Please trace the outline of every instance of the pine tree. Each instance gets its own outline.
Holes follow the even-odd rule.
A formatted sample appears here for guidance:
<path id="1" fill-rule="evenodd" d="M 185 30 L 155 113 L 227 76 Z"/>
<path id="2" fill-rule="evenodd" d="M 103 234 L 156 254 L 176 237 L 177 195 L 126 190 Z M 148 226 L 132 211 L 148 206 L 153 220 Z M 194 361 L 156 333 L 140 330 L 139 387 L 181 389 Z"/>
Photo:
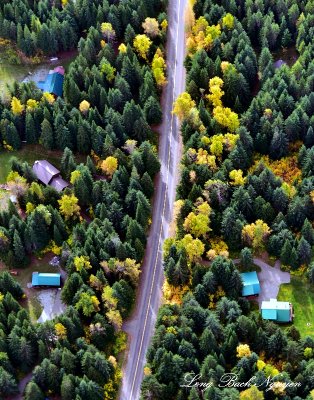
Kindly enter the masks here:
<path id="1" fill-rule="evenodd" d="M 275 128 L 274 134 L 270 145 L 270 149 L 269 153 L 272 159 L 279 159 L 286 155 L 287 155 L 288 147 L 288 141 L 285 133 L 277 128 Z"/>
<path id="2" fill-rule="evenodd" d="M 301 231 L 302 235 L 307 242 L 312 246 L 314 245 L 314 230 L 310 221 L 306 218 L 305 220 Z"/>
<path id="3" fill-rule="evenodd" d="M 47 119 L 44 119 L 41 125 L 41 132 L 40 141 L 44 147 L 44 148 L 48 150 L 52 150 L 54 147 L 54 142 L 53 129 L 50 123 Z"/>
<path id="4" fill-rule="evenodd" d="M 144 109 L 144 113 L 148 124 L 159 124 L 161 121 L 162 117 L 162 113 L 161 108 L 159 102 L 155 97 L 151 96 L 150 96 L 145 103 Z"/>
<path id="5" fill-rule="evenodd" d="M 70 178 L 71 172 L 73 172 L 76 168 L 76 164 L 74 160 L 74 157 L 72 152 L 69 148 L 65 148 L 61 159 L 61 172 L 64 177 L 69 180 Z"/>
<path id="6" fill-rule="evenodd" d="M 7 142 L 7 144 L 11 145 L 13 148 L 14 149 L 19 150 L 21 147 L 21 140 L 17 130 L 12 121 L 7 127 L 5 138 Z"/>
<path id="7" fill-rule="evenodd" d="M 20 236 L 17 230 L 14 231 L 13 242 L 14 256 L 18 264 L 23 266 L 26 262 L 26 255 Z"/>
<path id="8" fill-rule="evenodd" d="M 281 251 L 280 258 L 283 264 L 286 265 L 290 265 L 292 248 L 290 241 L 287 238 L 286 240 L 283 247 Z"/>
<path id="9" fill-rule="evenodd" d="M 312 252 L 311 247 L 309 243 L 306 241 L 304 237 L 301 237 L 301 238 L 298 245 L 297 251 L 298 261 L 300 265 L 305 264 L 309 264 L 310 260 L 311 262 Z"/>
<path id="10" fill-rule="evenodd" d="M 31 112 L 27 112 L 26 114 L 25 129 L 26 140 L 27 144 L 33 144 L 37 142 L 36 136 L 36 132 L 34 120 Z"/>
<path id="11" fill-rule="evenodd" d="M 305 144 L 307 148 L 311 148 L 314 144 L 314 132 L 312 126 L 309 127 L 304 140 L 304 144 Z"/>
<path id="12" fill-rule="evenodd" d="M 253 265 L 253 258 L 251 249 L 250 249 L 246 247 L 242 249 L 241 252 L 240 258 L 242 267 L 247 271 L 251 269 Z"/>

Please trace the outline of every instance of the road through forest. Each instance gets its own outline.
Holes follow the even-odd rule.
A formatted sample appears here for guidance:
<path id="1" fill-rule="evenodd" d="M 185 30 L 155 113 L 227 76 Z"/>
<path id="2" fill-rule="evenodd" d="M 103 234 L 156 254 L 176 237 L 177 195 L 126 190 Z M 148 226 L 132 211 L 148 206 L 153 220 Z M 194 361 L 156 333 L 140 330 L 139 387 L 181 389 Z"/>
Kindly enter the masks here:
<path id="1" fill-rule="evenodd" d="M 161 299 L 161 293 L 163 281 L 162 248 L 164 240 L 168 235 L 169 228 L 172 218 L 179 173 L 179 165 L 181 157 L 180 132 L 180 125 L 178 119 L 172 113 L 173 103 L 177 96 L 185 90 L 185 70 L 183 65 L 185 56 L 185 12 L 186 0 L 169 0 L 168 13 L 167 56 L 167 78 L 168 82 L 164 90 L 162 98 L 163 120 L 159 130 L 160 135 L 159 144 L 159 157 L 161 164 L 161 170 L 155 183 L 155 191 L 153 205 L 153 216 L 144 259 L 135 309 L 131 317 L 123 326 L 129 337 L 127 359 L 123 369 L 123 377 L 119 400 L 138 400 L 140 396 L 140 390 L 146 353 L 152 336 Z"/>

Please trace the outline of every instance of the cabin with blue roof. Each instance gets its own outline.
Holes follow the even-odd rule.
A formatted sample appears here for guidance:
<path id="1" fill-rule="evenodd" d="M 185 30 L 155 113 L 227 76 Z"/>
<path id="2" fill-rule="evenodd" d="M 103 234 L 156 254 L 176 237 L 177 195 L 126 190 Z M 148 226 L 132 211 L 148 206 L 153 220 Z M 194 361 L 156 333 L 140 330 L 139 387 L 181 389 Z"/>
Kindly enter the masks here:
<path id="1" fill-rule="evenodd" d="M 58 67 L 53 70 L 50 70 L 45 81 L 39 81 L 36 86 L 44 92 L 47 92 L 53 94 L 57 97 L 61 97 L 63 93 L 64 71 L 63 67 Z"/>
<path id="2" fill-rule="evenodd" d="M 293 320 L 293 311 L 292 304 L 288 302 L 281 301 L 277 301 L 277 299 L 271 299 L 268 301 L 263 301 L 262 303 L 261 310 L 262 318 L 268 320 L 285 323 L 290 322 Z"/>
<path id="3" fill-rule="evenodd" d="M 260 284 L 256 271 L 252 271 L 254 272 L 250 272 L 240 273 L 243 284 L 242 292 L 242 296 L 254 296 L 259 294 L 260 292 Z"/>
<path id="4" fill-rule="evenodd" d="M 35 287 L 43 286 L 56 287 L 60 287 L 61 285 L 61 274 L 57 273 L 45 273 L 33 272 L 32 275 L 32 286 Z"/>

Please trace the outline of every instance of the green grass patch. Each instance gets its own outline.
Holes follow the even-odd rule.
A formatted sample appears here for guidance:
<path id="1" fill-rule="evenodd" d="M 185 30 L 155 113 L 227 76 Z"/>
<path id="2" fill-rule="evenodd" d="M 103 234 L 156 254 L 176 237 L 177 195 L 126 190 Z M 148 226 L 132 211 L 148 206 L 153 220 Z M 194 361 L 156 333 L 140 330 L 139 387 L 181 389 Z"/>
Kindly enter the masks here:
<path id="1" fill-rule="evenodd" d="M 18 275 L 15 277 L 24 289 L 27 288 L 27 284 L 31 282 L 32 278 L 32 272 L 36 271 L 39 272 L 46 272 L 51 273 L 58 272 L 58 268 L 50 265 L 49 260 L 54 256 L 51 254 L 48 256 L 46 256 L 42 259 L 32 259 L 32 261 L 28 267 L 16 269 L 18 271 Z"/>
<path id="2" fill-rule="evenodd" d="M 294 319 L 294 325 L 299 331 L 302 337 L 308 335 L 314 337 L 314 287 L 304 278 L 291 276 L 291 283 L 287 284 L 281 284 L 278 296 L 278 300 L 291 302 L 293 306 L 295 318 Z M 310 326 L 306 325 L 310 322 Z"/>

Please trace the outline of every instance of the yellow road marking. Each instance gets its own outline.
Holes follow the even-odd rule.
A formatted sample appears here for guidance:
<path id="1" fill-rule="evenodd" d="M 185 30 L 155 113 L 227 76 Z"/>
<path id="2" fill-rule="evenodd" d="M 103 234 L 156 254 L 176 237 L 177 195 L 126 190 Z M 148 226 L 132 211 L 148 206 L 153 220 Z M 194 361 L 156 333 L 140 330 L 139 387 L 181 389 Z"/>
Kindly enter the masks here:
<path id="1" fill-rule="evenodd" d="M 144 326 L 141 338 L 140 347 L 136 364 L 136 367 L 133 380 L 129 399 L 132 400 L 132 397 L 137 373 L 139 365 L 144 338 L 148 317 L 150 307 L 151 303 L 153 289 L 157 267 L 158 260 L 161 243 L 161 238 L 165 213 L 167 194 L 168 189 L 169 173 L 170 162 L 171 156 L 172 130 L 174 115 L 172 112 L 171 114 L 170 137 L 168 153 L 167 166 L 166 191 L 165 189 L 163 208 L 162 212 L 160 230 L 158 240 L 158 244 L 157 253 L 154 265 L 153 276 L 150 293 L 146 310 L 146 313 L 144 322 Z M 172 99 L 172 103 L 174 102 L 175 92 L 176 75 L 177 65 L 177 51 L 178 47 L 179 27 L 179 19 L 181 3 L 181 0 L 179 0 L 177 27 L 176 35 L 175 56 L 175 63 L 173 83 Z"/>

